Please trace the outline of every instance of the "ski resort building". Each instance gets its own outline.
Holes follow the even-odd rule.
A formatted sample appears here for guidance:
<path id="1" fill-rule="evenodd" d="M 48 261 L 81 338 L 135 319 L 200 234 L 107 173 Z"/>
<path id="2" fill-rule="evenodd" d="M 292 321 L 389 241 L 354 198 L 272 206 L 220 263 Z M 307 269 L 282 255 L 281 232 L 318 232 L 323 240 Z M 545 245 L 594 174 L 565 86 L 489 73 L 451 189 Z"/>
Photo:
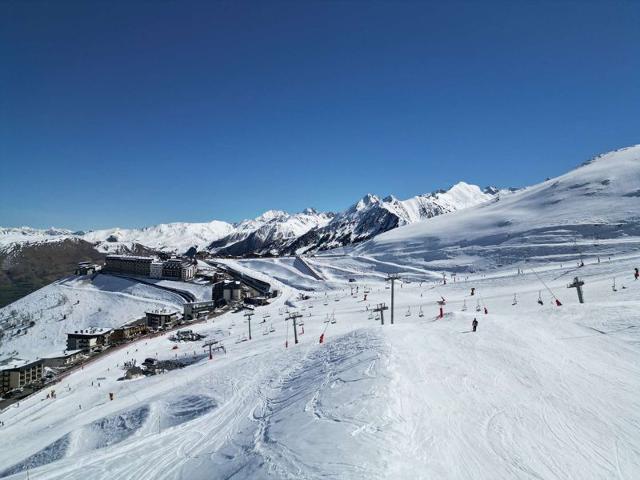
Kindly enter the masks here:
<path id="1" fill-rule="evenodd" d="M 223 280 L 214 284 L 212 288 L 212 299 L 218 307 L 226 303 L 246 301 L 249 299 L 259 296 L 259 292 L 250 286 L 243 284 L 243 282 L 236 280 Z"/>
<path id="2" fill-rule="evenodd" d="M 58 354 L 52 354 L 42 359 L 44 367 L 55 368 L 62 368 L 70 366 L 76 363 L 84 358 L 84 350 L 67 350 Z"/>
<path id="3" fill-rule="evenodd" d="M 75 273 L 77 275 L 91 275 L 99 271 L 102 268 L 98 265 L 94 264 L 91 262 L 79 262 L 76 268 Z"/>
<path id="4" fill-rule="evenodd" d="M 173 258 L 163 262 L 162 273 L 163 278 L 173 279 L 173 278 L 185 281 L 193 279 L 195 276 L 197 268 L 195 264 L 185 259 Z"/>
<path id="5" fill-rule="evenodd" d="M 121 255 L 107 255 L 103 271 L 107 273 L 142 276 L 156 278 L 176 279 L 185 281 L 192 280 L 195 276 L 197 269 L 197 265 L 189 260 L 178 258 L 172 258 L 164 261 L 160 261 L 152 257 Z"/>
<path id="6" fill-rule="evenodd" d="M 67 350 L 81 350 L 86 352 L 95 350 L 101 347 L 109 345 L 111 330 L 104 328 L 91 328 L 89 329 L 76 331 L 72 333 L 67 333 Z"/>
<path id="7" fill-rule="evenodd" d="M 163 274 L 163 262 L 159 261 L 153 261 L 150 265 L 150 277 L 153 278 L 162 278 Z"/>
<path id="8" fill-rule="evenodd" d="M 183 306 L 183 316 L 185 320 L 191 320 L 203 315 L 205 315 L 215 310 L 216 306 L 216 301 L 204 301 L 202 302 L 195 302 L 185 303 Z"/>
<path id="9" fill-rule="evenodd" d="M 105 264 L 103 271 L 110 273 L 137 275 L 150 277 L 151 269 L 151 265 L 154 260 L 152 257 L 120 255 L 106 255 Z"/>
<path id="10" fill-rule="evenodd" d="M 154 311 L 146 312 L 146 326 L 150 329 L 156 330 L 160 330 L 172 327 L 177 324 L 178 318 L 178 313 L 174 311 L 168 310 L 158 310 Z"/>
<path id="11" fill-rule="evenodd" d="M 110 337 L 110 342 L 113 344 L 119 344 L 124 343 L 130 341 L 147 333 L 148 329 L 145 318 L 145 320 L 139 323 L 131 324 L 127 325 L 114 329 Z"/>
<path id="12" fill-rule="evenodd" d="M 30 362 L 26 362 L 21 364 L 15 363 L 0 371 L 0 393 L 4 393 L 14 389 L 23 387 L 40 381 L 43 376 L 43 361 L 41 360 Z"/>

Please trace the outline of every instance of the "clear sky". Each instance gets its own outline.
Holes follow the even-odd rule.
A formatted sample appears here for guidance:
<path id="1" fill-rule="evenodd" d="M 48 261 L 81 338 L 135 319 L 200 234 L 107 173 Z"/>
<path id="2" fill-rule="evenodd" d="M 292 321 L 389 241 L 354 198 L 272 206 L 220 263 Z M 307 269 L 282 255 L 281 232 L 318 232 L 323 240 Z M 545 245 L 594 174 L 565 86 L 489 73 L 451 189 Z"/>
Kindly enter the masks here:
<path id="1" fill-rule="evenodd" d="M 640 2 L 601 1 L 339 2 L 260 2 L 4 1 L 0 5 L 0 226 L 57 226 L 78 229 L 118 226 L 133 227 L 173 221 L 241 220 L 271 209 L 298 211 L 310 206 L 323 210 L 343 210 L 367 192 L 404 198 L 446 187 L 460 180 L 482 185 L 523 186 L 562 173 L 598 153 L 640 142 Z"/>

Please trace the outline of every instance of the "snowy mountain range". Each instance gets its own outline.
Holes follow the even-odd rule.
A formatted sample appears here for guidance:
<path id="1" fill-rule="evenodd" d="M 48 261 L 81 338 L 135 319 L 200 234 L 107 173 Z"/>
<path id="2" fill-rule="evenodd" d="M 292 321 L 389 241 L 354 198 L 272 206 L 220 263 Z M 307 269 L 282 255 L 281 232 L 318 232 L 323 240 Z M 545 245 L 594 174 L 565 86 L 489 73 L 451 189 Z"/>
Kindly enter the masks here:
<path id="1" fill-rule="evenodd" d="M 206 250 L 213 254 L 231 256 L 293 254 L 299 252 L 313 252 L 351 244 L 368 239 L 382 232 L 438 215 L 455 211 L 490 200 L 497 195 L 504 193 L 492 188 L 482 190 L 476 186 L 460 182 L 447 191 L 442 191 L 421 195 L 402 201 L 392 196 L 381 199 L 369 193 L 344 212 L 337 214 L 309 209 L 293 214 L 277 210 L 270 210 L 255 218 L 234 224 L 216 220 L 206 223 L 171 223 L 136 229 L 113 228 L 86 232 L 73 232 L 69 230 L 52 228 L 43 231 L 29 227 L 13 228 L 0 228 L 0 252 L 8 253 L 22 245 L 49 243 L 71 239 L 84 241 L 94 245 L 97 251 L 104 253 L 129 252 L 140 248 L 181 254 Z"/>

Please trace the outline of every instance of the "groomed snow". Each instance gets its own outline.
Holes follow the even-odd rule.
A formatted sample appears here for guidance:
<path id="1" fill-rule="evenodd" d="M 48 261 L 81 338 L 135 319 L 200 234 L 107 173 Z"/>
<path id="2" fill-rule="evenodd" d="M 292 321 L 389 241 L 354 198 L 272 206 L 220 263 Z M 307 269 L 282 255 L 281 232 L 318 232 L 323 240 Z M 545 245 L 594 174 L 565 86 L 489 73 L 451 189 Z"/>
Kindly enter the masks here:
<path id="1" fill-rule="evenodd" d="M 230 313 L 192 329 L 224 341 L 228 352 L 207 360 L 200 343 L 181 344 L 176 352 L 167 336 L 146 340 L 107 355 L 66 378 L 56 389 L 57 399 L 47 400 L 43 392 L 1 413 L 0 464 L 14 474 L 8 478 L 24 478 L 24 467 L 29 464 L 31 478 L 52 479 L 120 478 L 125 479 L 300 478 L 444 478 L 467 479 L 523 478 L 566 479 L 635 478 L 640 476 L 640 282 L 633 281 L 632 272 L 640 257 L 590 263 L 578 270 L 553 264 L 535 271 L 565 305 L 552 306 L 551 295 L 533 272 L 518 276 L 514 267 L 443 284 L 411 282 L 396 286 L 396 324 L 381 326 L 364 309 L 390 298 L 383 281 L 368 281 L 368 301 L 363 301 L 364 282 L 358 282 L 358 298 L 350 297 L 349 272 L 331 290 L 314 293 L 311 301 L 296 300 L 298 290 L 273 282 L 283 293 L 271 306 L 258 308 L 253 319 L 253 340 L 235 343 L 248 332 L 242 314 Z M 128 381 L 116 381 L 124 373 L 116 365 L 133 358 L 195 358 L 195 364 L 163 375 Z M 304 330 L 296 347 L 290 325 L 283 320 L 285 305 L 293 305 L 303 314 Z M 566 285 L 576 273 L 585 280 L 586 304 L 580 305 Z M 438 298 L 446 297 L 445 319 L 436 319 Z M 469 332 L 472 318 L 479 318 L 479 332 Z M 489 314 L 474 311 L 478 300 Z M 323 323 L 333 313 L 337 323 Z M 325 344 L 317 341 L 326 327 Z M 540 289 L 545 305 L 536 303 Z M 115 401 L 108 401 L 108 392 L 115 392 Z M 610 287 L 615 275 L 618 292 Z M 470 286 L 478 290 L 470 297 Z"/>

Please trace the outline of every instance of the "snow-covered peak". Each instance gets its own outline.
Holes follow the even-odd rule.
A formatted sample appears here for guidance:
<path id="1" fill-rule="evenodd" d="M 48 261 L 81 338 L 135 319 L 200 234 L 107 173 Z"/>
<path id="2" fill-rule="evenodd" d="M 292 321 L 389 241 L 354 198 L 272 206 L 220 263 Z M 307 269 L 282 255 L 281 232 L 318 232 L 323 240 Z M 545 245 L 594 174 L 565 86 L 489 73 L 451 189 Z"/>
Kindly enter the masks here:
<path id="1" fill-rule="evenodd" d="M 352 208 L 353 210 L 358 211 L 371 207 L 371 206 L 380 202 L 379 198 L 375 195 L 368 193 L 360 199 Z"/>
<path id="2" fill-rule="evenodd" d="M 287 217 L 290 215 L 286 212 L 281 210 L 268 210 L 259 216 L 255 218 L 255 221 L 260 222 L 267 222 Z"/>
<path id="3" fill-rule="evenodd" d="M 204 223 L 190 223 L 180 222 L 156 225 L 139 229 L 128 229 L 114 228 L 89 232 L 81 237 L 85 240 L 99 245 L 99 249 L 106 252 L 116 251 L 123 246 L 129 247 L 134 244 L 140 244 L 146 247 L 158 250 L 173 251 L 182 254 L 191 248 L 202 249 L 211 242 L 227 235 L 232 231 L 233 226 L 227 222 L 213 221 Z"/>
<path id="4" fill-rule="evenodd" d="M 0 251 L 8 251 L 19 245 L 45 243 L 62 241 L 69 238 L 73 238 L 74 234 L 69 230 L 52 227 L 48 229 L 38 229 L 24 226 L 22 227 L 0 227 Z"/>
<path id="5" fill-rule="evenodd" d="M 432 196 L 443 206 L 457 210 L 470 207 L 491 199 L 492 195 L 484 192 L 476 185 L 472 185 L 462 181 L 452 186 L 449 190 L 443 193 L 436 193 Z"/>

